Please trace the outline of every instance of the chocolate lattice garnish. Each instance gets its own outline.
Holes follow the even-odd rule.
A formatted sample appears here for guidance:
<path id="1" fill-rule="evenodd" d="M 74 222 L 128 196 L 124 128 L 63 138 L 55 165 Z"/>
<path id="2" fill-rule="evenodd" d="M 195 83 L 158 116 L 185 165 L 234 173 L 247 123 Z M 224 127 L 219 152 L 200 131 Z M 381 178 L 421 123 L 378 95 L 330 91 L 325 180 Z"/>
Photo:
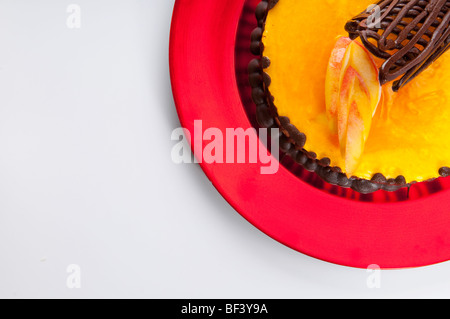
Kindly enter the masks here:
<path id="1" fill-rule="evenodd" d="M 444 0 L 382 0 L 368 10 L 355 17 L 346 24 L 345 29 L 353 40 L 359 37 L 367 49 L 377 57 L 385 60 L 380 69 L 380 80 L 382 85 L 394 80 L 393 88 L 396 92 L 428 67 L 450 48 L 450 1 Z"/>

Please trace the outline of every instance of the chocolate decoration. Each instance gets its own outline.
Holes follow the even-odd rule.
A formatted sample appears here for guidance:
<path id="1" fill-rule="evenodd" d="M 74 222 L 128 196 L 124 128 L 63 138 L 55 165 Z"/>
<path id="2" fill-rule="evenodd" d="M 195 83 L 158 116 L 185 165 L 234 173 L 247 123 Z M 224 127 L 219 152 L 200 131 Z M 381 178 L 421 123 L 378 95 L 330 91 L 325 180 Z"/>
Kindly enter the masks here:
<path id="1" fill-rule="evenodd" d="M 297 163 L 309 171 L 314 172 L 327 183 L 345 188 L 350 188 L 362 194 L 369 194 L 381 190 L 393 192 L 403 188 L 408 188 L 417 182 L 407 183 L 405 177 L 399 176 L 395 179 L 388 179 L 381 173 L 374 174 L 371 180 L 359 178 L 353 176 L 349 178 L 339 167 L 331 167 L 331 161 L 329 158 L 317 159 L 317 153 L 305 151 L 306 135 L 298 130 L 295 126 L 291 124 L 288 117 L 280 116 L 274 103 L 275 99 L 270 93 L 269 88 L 271 80 L 269 75 L 263 71 L 270 66 L 270 58 L 263 55 L 262 36 L 268 11 L 276 5 L 279 1 L 262 0 L 256 10 L 256 17 L 258 22 L 258 26 L 252 33 L 252 47 L 257 47 L 262 49 L 255 59 L 251 60 L 248 66 L 249 81 L 256 106 L 257 123 L 262 127 L 269 128 L 279 128 L 281 132 L 280 139 L 280 150 L 290 156 Z M 450 176 L 450 168 L 444 167 L 439 170 L 439 176 L 445 177 Z"/>
<path id="2" fill-rule="evenodd" d="M 352 40 L 359 37 L 366 48 L 377 57 L 385 60 L 380 69 L 380 81 L 382 85 L 394 81 L 392 90 L 397 91 L 408 83 L 427 68 L 450 48 L 450 1 L 444 0 L 381 0 L 374 6 L 355 17 L 346 24 L 345 28 Z"/>

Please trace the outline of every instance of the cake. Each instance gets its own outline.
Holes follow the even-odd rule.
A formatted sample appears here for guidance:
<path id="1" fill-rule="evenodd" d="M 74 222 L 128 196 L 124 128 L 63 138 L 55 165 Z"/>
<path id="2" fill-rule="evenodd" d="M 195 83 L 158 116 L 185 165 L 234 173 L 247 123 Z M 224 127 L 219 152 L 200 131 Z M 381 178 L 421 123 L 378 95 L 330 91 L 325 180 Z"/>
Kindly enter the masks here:
<path id="1" fill-rule="evenodd" d="M 370 193 L 380 190 L 393 191 L 420 182 L 450 176 L 450 53 L 446 54 L 450 40 L 450 1 L 386 0 L 374 4 L 372 0 L 307 1 L 303 0 L 263 0 L 256 8 L 258 27 L 253 31 L 251 49 L 257 57 L 249 63 L 249 78 L 252 89 L 252 97 L 257 107 L 258 123 L 264 127 L 279 127 L 282 133 L 280 147 L 306 169 L 317 174 L 328 183 L 355 190 L 361 193 Z"/>

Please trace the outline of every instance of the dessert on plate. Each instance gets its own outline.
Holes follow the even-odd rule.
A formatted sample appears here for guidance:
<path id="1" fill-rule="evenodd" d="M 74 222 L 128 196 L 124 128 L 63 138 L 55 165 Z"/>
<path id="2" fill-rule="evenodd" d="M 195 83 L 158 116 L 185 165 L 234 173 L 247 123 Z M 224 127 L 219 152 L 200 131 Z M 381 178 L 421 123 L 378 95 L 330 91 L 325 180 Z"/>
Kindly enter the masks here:
<path id="1" fill-rule="evenodd" d="M 314 171 L 327 182 L 364 193 L 380 190 L 394 191 L 414 184 L 450 175 L 450 53 L 446 53 L 450 45 L 450 1 L 436 0 L 386 0 L 375 3 L 371 0 L 308 1 L 304 0 L 263 0 L 256 8 L 258 27 L 253 31 L 251 51 L 259 57 L 250 62 L 249 73 L 253 99 L 257 106 L 258 123 L 266 127 L 279 126 L 282 132 L 282 148 L 309 171 Z"/>

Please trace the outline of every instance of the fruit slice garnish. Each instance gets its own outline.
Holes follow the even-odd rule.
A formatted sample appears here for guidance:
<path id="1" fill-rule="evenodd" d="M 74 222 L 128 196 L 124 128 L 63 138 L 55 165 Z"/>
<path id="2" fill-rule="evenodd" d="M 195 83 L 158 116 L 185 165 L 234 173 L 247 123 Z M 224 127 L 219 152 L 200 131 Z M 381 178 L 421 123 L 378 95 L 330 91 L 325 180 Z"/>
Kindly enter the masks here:
<path id="1" fill-rule="evenodd" d="M 343 65 L 348 63 L 346 61 L 344 64 L 344 57 L 348 59 L 348 55 L 346 55 L 347 49 L 352 41 L 350 38 L 344 37 L 340 37 L 337 41 L 335 46 L 332 51 L 329 62 L 327 72 L 325 86 L 327 115 L 329 120 L 331 130 L 337 134 L 337 112 L 339 101 L 339 95 L 343 72 L 342 71 Z"/>
<path id="2" fill-rule="evenodd" d="M 352 174 L 357 168 L 364 150 L 365 143 L 369 135 L 373 117 L 376 111 L 381 98 L 381 87 L 379 79 L 379 72 L 376 64 L 370 53 L 360 44 L 342 36 L 337 41 L 336 45 L 332 52 L 328 66 L 326 81 L 326 109 L 331 129 L 338 134 L 341 153 L 345 163 L 345 170 L 347 174 Z"/>

